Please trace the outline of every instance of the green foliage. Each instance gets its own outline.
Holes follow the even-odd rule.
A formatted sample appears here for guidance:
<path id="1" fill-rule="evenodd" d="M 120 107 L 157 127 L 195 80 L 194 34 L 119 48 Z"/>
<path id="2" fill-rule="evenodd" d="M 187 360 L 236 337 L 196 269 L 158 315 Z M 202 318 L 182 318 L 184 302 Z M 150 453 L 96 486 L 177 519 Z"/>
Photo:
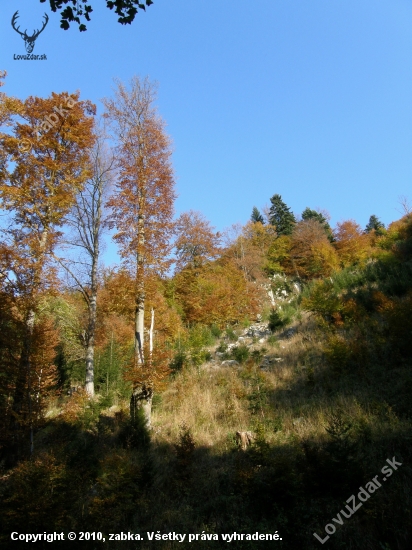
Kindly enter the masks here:
<path id="1" fill-rule="evenodd" d="M 105 395 L 112 394 L 124 398 L 128 398 L 130 391 L 130 384 L 125 380 L 124 375 L 125 368 L 130 364 L 134 351 L 132 346 L 125 346 L 118 342 L 112 333 L 110 340 L 103 349 L 99 349 L 95 354 L 95 386 L 96 392 Z"/>
<path id="2" fill-rule="evenodd" d="M 230 327 L 227 327 L 226 330 L 226 337 L 229 341 L 234 342 L 238 341 L 238 337 L 234 330 Z"/>
<path id="3" fill-rule="evenodd" d="M 190 364 L 198 366 L 204 362 L 210 360 L 211 356 L 210 351 L 205 348 L 211 345 L 215 342 L 220 329 L 215 325 L 208 327 L 199 324 L 193 326 L 183 335 L 179 335 L 178 339 L 174 344 L 176 351 L 170 366 L 173 372 L 177 372 L 186 366 Z"/>
<path id="4" fill-rule="evenodd" d="M 170 366 L 172 373 L 175 373 L 183 369 L 184 366 L 188 364 L 188 358 L 185 350 L 178 350 L 175 354 L 171 363 Z"/>
<path id="5" fill-rule="evenodd" d="M 241 344 L 241 345 L 233 347 L 231 351 L 231 357 L 240 363 L 244 363 L 249 357 L 250 353 L 249 349 L 245 344 Z"/>
<path id="6" fill-rule="evenodd" d="M 118 436 L 118 440 L 125 449 L 134 449 L 143 451 L 147 451 L 150 446 L 150 434 L 147 426 L 147 422 L 142 408 L 139 408 L 133 420 L 130 420 L 123 424 Z"/>
<path id="7" fill-rule="evenodd" d="M 385 226 L 379 219 L 376 215 L 371 215 L 365 229 L 366 232 L 369 233 L 374 230 L 375 231 L 377 235 L 381 235 L 385 234 L 386 230 L 385 231 Z"/>
<path id="8" fill-rule="evenodd" d="M 253 415 L 257 415 L 264 419 L 265 416 L 264 411 L 269 401 L 269 388 L 266 380 L 263 374 L 255 367 L 246 369 L 240 374 L 241 378 L 246 382 L 249 388 L 247 396 L 249 410 Z"/>
<path id="9" fill-rule="evenodd" d="M 214 324 L 212 324 L 210 328 L 211 333 L 214 339 L 220 338 L 222 332 L 218 325 Z"/>
<path id="10" fill-rule="evenodd" d="M 216 351 L 221 352 L 219 353 L 224 353 L 226 352 L 228 348 L 228 344 L 226 342 L 222 341 L 216 349 Z"/>
<path id="11" fill-rule="evenodd" d="M 179 439 L 178 443 L 174 445 L 175 450 L 178 460 L 185 461 L 192 456 L 196 446 L 193 436 L 190 429 L 186 424 L 182 424 L 180 428 Z"/>
<path id="12" fill-rule="evenodd" d="M 273 332 L 279 330 L 283 328 L 289 324 L 291 320 L 290 316 L 282 312 L 277 309 L 272 309 L 271 313 L 270 313 L 268 325 L 269 329 Z"/>
<path id="13" fill-rule="evenodd" d="M 263 217 L 257 208 L 254 205 L 251 216 L 251 221 L 255 223 L 259 223 L 257 222 L 264 224 L 264 220 Z"/>
<path id="14" fill-rule="evenodd" d="M 283 202 L 281 197 L 279 194 L 275 194 L 270 198 L 271 203 L 269 219 L 270 223 L 275 226 L 278 237 L 284 235 L 291 235 L 294 226 L 296 222 L 295 216 L 291 211 L 289 207 Z"/>
<path id="15" fill-rule="evenodd" d="M 279 347 L 279 341 L 275 334 L 271 334 L 267 339 L 267 343 L 272 347 Z"/>
<path id="16" fill-rule="evenodd" d="M 254 363 L 258 365 L 260 364 L 263 358 L 264 354 L 262 350 L 260 349 L 256 349 L 252 351 L 250 355 Z"/>

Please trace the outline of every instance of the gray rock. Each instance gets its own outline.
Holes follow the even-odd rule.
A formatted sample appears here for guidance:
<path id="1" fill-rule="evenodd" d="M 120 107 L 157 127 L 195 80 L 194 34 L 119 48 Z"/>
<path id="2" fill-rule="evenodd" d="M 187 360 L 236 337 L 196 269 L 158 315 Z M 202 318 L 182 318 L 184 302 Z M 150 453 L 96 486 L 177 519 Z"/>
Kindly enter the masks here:
<path id="1" fill-rule="evenodd" d="M 226 360 L 222 362 L 222 366 L 228 366 L 232 367 L 239 366 L 239 363 L 235 360 Z"/>

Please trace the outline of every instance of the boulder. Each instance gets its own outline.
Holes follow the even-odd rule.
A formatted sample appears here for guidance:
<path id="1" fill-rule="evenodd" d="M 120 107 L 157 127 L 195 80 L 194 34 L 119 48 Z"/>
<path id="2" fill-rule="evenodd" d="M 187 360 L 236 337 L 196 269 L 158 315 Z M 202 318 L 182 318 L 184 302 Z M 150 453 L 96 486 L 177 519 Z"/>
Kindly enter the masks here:
<path id="1" fill-rule="evenodd" d="M 239 366 L 239 363 L 235 360 L 226 360 L 222 362 L 222 366 L 227 366 L 232 367 Z"/>

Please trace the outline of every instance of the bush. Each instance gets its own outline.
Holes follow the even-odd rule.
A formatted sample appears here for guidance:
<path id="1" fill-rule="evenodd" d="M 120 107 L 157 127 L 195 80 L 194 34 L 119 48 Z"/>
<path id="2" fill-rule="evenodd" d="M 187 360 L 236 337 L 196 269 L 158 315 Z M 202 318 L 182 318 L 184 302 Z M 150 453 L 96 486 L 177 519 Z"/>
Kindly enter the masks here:
<path id="1" fill-rule="evenodd" d="M 246 345 L 242 344 L 239 346 L 234 347 L 231 351 L 231 355 L 234 359 L 240 363 L 244 363 L 249 357 L 250 353 L 248 348 Z"/>
<path id="2" fill-rule="evenodd" d="M 182 350 L 178 350 L 173 359 L 170 365 L 170 368 L 173 373 L 175 373 L 181 370 L 187 363 L 187 357 L 186 352 Z"/>
<path id="3" fill-rule="evenodd" d="M 278 310 L 272 309 L 272 310 L 269 316 L 269 321 L 268 325 L 269 329 L 273 332 L 282 328 L 288 324 L 288 320 L 285 320 L 281 315 Z"/>
<path id="4" fill-rule="evenodd" d="M 227 350 L 228 346 L 225 342 L 221 342 L 217 348 L 216 351 L 220 352 L 221 353 L 225 353 Z"/>
<path id="5" fill-rule="evenodd" d="M 231 327 L 228 327 L 226 330 L 226 336 L 229 340 L 230 341 L 234 342 L 238 340 L 238 337 L 234 331 Z"/>
<path id="6" fill-rule="evenodd" d="M 219 339 L 222 333 L 222 332 L 219 327 L 215 324 L 212 324 L 210 328 L 210 331 L 213 337 L 217 339 L 218 337 Z"/>

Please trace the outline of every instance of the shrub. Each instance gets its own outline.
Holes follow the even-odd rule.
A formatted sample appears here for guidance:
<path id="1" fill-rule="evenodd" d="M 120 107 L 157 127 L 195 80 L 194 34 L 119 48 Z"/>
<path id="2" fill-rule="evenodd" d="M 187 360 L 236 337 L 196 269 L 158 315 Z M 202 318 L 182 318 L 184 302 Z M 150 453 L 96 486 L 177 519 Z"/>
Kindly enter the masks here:
<path id="1" fill-rule="evenodd" d="M 212 324 L 210 328 L 210 331 L 213 337 L 216 338 L 220 338 L 222 332 L 217 324 Z"/>
<path id="2" fill-rule="evenodd" d="M 269 321 L 268 325 L 269 329 L 273 332 L 282 328 L 287 325 L 288 321 L 284 319 L 281 315 L 278 310 L 272 309 L 272 310 L 269 316 Z"/>
<path id="3" fill-rule="evenodd" d="M 217 348 L 216 351 L 220 352 L 221 353 L 225 353 L 227 350 L 228 346 L 225 342 L 221 342 Z"/>
<path id="4" fill-rule="evenodd" d="M 239 346 L 234 347 L 231 351 L 231 355 L 234 359 L 240 363 L 244 363 L 249 357 L 250 353 L 248 348 L 246 345 L 242 344 Z"/>
<path id="5" fill-rule="evenodd" d="M 227 327 L 226 332 L 226 336 L 230 342 L 231 341 L 234 342 L 238 340 L 238 337 L 234 331 L 231 327 Z"/>
<path id="6" fill-rule="evenodd" d="M 175 373 L 181 370 L 187 363 L 187 357 L 186 352 L 182 350 L 178 350 L 173 359 L 170 365 L 171 370 L 174 374 Z"/>

